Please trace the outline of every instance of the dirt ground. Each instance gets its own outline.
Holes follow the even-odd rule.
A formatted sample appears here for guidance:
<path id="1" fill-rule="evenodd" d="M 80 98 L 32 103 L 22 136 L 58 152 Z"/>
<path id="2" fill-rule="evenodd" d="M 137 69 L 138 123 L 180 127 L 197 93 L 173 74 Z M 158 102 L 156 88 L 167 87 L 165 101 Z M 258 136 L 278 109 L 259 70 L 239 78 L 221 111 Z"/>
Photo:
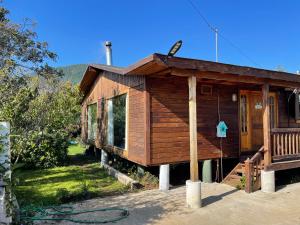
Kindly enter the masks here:
<path id="1" fill-rule="evenodd" d="M 199 209 L 190 209 L 185 206 L 185 186 L 175 188 L 167 192 L 161 192 L 157 190 L 142 191 L 137 193 L 132 193 L 116 196 L 94 199 L 74 204 L 77 210 L 116 206 L 127 208 L 130 213 L 128 217 L 114 224 L 128 225 L 157 224 L 194 225 L 198 224 L 219 225 L 231 224 L 242 225 L 262 224 L 267 225 L 277 225 L 300 224 L 300 183 L 289 185 L 281 188 L 275 193 L 267 194 L 260 191 L 250 194 L 235 189 L 229 186 L 222 184 L 212 183 L 214 184 L 202 184 L 202 201 L 203 207 Z M 82 217 L 91 219 L 96 216 L 109 218 L 111 216 L 115 216 L 111 213 L 86 214 Z M 74 224 L 70 222 L 63 221 L 55 223 L 46 223 L 49 224 Z"/>

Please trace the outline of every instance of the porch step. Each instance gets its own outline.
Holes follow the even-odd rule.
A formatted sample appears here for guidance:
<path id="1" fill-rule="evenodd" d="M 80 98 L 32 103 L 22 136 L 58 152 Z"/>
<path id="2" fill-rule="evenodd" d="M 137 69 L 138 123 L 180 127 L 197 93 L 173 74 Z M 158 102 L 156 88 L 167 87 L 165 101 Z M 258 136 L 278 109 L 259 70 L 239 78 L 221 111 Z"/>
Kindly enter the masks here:
<path id="1" fill-rule="evenodd" d="M 242 189 L 243 187 L 243 185 L 241 181 L 245 173 L 245 167 L 244 163 L 238 163 L 234 169 L 228 174 L 222 182 L 223 183 L 232 186 L 236 188 Z"/>

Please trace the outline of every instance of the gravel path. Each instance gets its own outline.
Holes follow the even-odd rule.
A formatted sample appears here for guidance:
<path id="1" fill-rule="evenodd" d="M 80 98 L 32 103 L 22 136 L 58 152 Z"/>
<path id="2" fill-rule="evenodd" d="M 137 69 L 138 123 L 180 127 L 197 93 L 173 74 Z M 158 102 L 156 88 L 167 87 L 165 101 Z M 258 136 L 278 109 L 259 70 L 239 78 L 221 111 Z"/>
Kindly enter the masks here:
<path id="1" fill-rule="evenodd" d="M 74 204 L 77 210 L 116 206 L 127 208 L 130 213 L 129 217 L 114 224 L 128 225 L 157 224 L 176 224 L 181 225 L 185 224 L 190 225 L 200 224 L 217 225 L 231 224 L 242 225 L 254 225 L 261 224 L 266 225 L 293 224 L 300 224 L 300 183 L 286 186 L 275 193 L 269 194 L 263 193 L 259 191 L 251 194 L 247 194 L 243 191 L 237 190 L 229 186 L 222 184 L 212 183 L 214 184 L 202 184 L 202 190 L 203 208 L 194 210 L 185 207 L 185 186 L 175 188 L 167 192 L 161 192 L 157 190 L 151 190 L 103 198 L 94 199 Z M 114 215 L 114 213 L 99 213 L 82 216 L 79 218 L 90 218 L 96 216 L 109 217 Z M 40 223 L 43 224 L 63 224 L 68 225 L 73 223 L 63 221 L 55 223 Z"/>

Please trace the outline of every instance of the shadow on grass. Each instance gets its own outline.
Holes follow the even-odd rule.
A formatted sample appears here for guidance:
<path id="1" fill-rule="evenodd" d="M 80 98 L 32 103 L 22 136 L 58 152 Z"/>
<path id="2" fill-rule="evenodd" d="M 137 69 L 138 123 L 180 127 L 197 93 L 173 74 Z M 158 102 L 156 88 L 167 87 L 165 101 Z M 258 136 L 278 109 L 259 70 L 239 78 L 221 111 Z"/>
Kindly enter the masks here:
<path id="1" fill-rule="evenodd" d="M 66 194 L 69 202 L 87 199 L 94 197 L 101 197 L 118 193 L 124 193 L 129 188 L 121 184 L 114 178 L 109 176 L 104 169 L 100 168 L 100 165 L 95 158 L 89 157 L 82 155 L 75 155 L 70 157 L 70 161 L 67 166 L 44 169 L 19 169 L 14 172 L 13 177 L 17 184 L 15 187 L 15 192 L 20 205 L 23 206 L 31 204 L 36 205 L 45 205 L 67 203 L 61 201 L 61 197 L 65 197 L 58 194 L 63 190 Z"/>

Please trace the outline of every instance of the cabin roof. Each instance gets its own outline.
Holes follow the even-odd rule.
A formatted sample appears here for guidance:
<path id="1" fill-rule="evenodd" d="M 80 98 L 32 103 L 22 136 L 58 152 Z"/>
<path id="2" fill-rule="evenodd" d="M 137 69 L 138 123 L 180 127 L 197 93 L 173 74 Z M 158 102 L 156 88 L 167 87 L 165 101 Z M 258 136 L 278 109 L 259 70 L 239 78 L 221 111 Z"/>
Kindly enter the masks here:
<path id="1" fill-rule="evenodd" d="M 80 87 L 81 91 L 85 94 L 88 92 L 98 75 L 100 71 L 107 71 L 123 75 L 149 75 L 158 74 L 164 72 L 168 72 L 172 73 L 172 70 L 180 70 L 182 74 L 187 73 L 188 74 L 200 72 L 212 72 L 222 74 L 238 75 L 240 77 L 246 77 L 256 79 L 269 79 L 278 81 L 293 82 L 300 87 L 300 77 L 295 74 L 251 67 L 220 63 L 196 59 L 177 57 L 169 57 L 166 55 L 155 53 L 127 67 L 119 67 L 97 64 L 93 64 L 89 65 L 81 80 Z M 226 80 L 225 76 L 223 80 Z"/>

